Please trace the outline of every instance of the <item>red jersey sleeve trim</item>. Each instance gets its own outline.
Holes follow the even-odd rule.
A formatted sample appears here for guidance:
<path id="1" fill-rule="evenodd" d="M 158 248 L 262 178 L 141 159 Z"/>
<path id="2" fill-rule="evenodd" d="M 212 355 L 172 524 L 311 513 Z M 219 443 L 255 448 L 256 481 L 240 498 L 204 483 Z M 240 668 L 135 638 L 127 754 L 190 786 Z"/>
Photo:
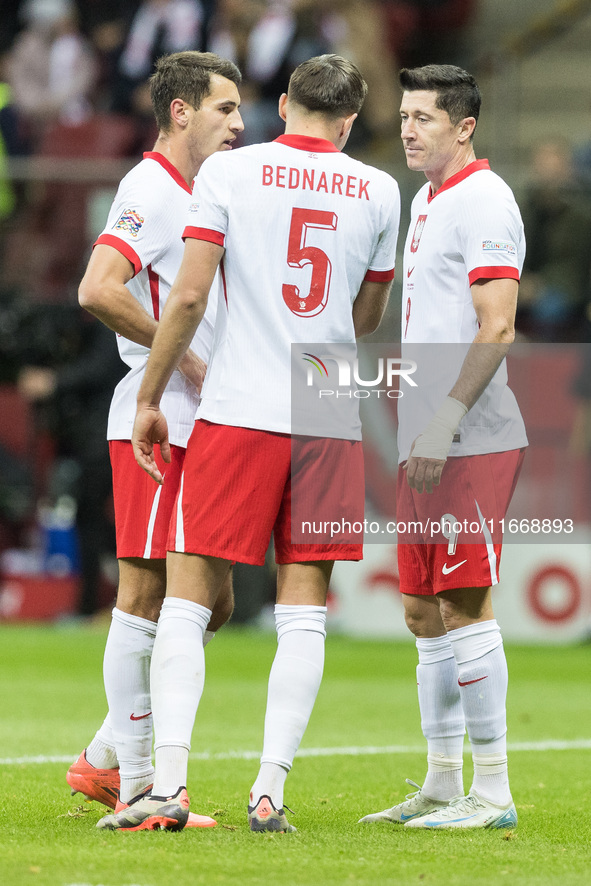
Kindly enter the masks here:
<path id="1" fill-rule="evenodd" d="M 393 280 L 395 275 L 395 269 L 393 268 L 386 271 L 368 270 L 364 278 L 364 282 L 389 282 Z"/>
<path id="2" fill-rule="evenodd" d="M 481 279 L 511 279 L 520 280 L 520 274 L 517 268 L 510 266 L 493 266 L 489 267 L 479 267 L 472 270 L 469 274 L 469 281 L 470 285 Z"/>
<path id="3" fill-rule="evenodd" d="M 184 231 L 182 237 L 183 241 L 188 238 L 202 240 L 209 242 L 211 242 L 223 247 L 225 242 L 225 235 L 218 231 L 199 227 L 187 226 Z"/>
<path id="4" fill-rule="evenodd" d="M 128 243 L 113 235 L 109 234 L 101 234 L 93 246 L 101 244 L 111 246 L 131 262 L 134 268 L 134 276 L 137 275 L 142 268 L 142 263 L 137 254 Z"/>

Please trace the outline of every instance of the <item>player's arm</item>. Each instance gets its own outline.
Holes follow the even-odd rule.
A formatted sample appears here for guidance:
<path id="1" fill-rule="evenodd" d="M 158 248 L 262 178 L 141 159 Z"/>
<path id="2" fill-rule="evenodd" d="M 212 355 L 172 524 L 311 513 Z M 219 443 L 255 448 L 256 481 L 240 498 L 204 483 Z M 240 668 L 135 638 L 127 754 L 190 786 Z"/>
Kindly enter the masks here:
<path id="1" fill-rule="evenodd" d="M 353 319 L 356 339 L 374 332 L 379 327 L 387 306 L 392 283 L 392 281 L 384 282 L 376 282 L 364 280 L 353 305 Z"/>
<path id="2" fill-rule="evenodd" d="M 138 396 L 138 405 L 132 437 L 132 443 L 136 460 L 157 482 L 162 482 L 162 477 L 156 466 L 153 451 L 154 443 L 159 443 L 164 460 L 170 462 L 170 454 L 166 422 L 159 408 L 160 400 L 174 369 L 187 349 L 206 310 L 209 292 L 218 266 L 224 253 L 224 248 L 213 243 L 194 239 L 187 239 L 181 266 L 168 298 L 155 336 Z"/>
<path id="3" fill-rule="evenodd" d="M 517 302 L 518 280 L 506 278 L 479 280 L 471 286 L 472 299 L 479 323 L 479 329 L 467 354 L 458 378 L 449 395 L 463 403 L 468 410 L 475 404 L 495 374 L 515 337 L 515 318 Z"/>
<path id="4" fill-rule="evenodd" d="M 109 328 L 120 335 L 145 347 L 151 348 L 158 325 L 158 321 L 148 313 L 127 288 L 125 284 L 134 276 L 134 268 L 130 260 L 112 246 L 100 243 L 95 246 L 79 288 L 78 295 L 80 305 L 100 320 Z M 200 391 L 207 365 L 193 352 L 189 350 L 183 355 L 178 367 Z"/>
<path id="5" fill-rule="evenodd" d="M 374 332 L 379 327 L 387 306 L 393 280 L 400 216 L 400 196 L 397 183 L 388 175 L 382 172 L 380 186 L 382 191 L 383 207 L 385 213 L 383 225 L 374 250 L 370 258 L 365 276 L 353 305 L 353 319 L 356 339 Z"/>
<path id="6" fill-rule="evenodd" d="M 466 413 L 477 401 L 493 377 L 507 353 L 515 335 L 514 323 L 517 300 L 518 282 L 514 278 L 482 279 L 471 285 L 472 299 L 480 326 L 464 360 L 457 380 L 447 398 L 422 434 L 417 438 L 405 467 L 408 484 L 419 492 L 425 490 L 429 493 L 439 484 L 444 466 L 458 425 Z"/>
<path id="7" fill-rule="evenodd" d="M 146 347 L 150 348 L 159 322 L 150 316 L 124 285 L 134 276 L 134 268 L 130 260 L 112 246 L 105 244 L 97 244 L 94 249 L 78 291 L 80 305 L 87 310 L 115 332 L 130 340 Z"/>

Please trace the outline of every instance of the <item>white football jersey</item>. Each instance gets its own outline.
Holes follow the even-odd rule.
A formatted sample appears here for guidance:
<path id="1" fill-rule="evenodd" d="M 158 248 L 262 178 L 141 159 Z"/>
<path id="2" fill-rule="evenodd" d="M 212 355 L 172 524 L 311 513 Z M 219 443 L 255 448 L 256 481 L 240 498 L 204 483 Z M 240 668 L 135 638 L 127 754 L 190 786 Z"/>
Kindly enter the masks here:
<path id="1" fill-rule="evenodd" d="M 388 174 L 348 157 L 327 140 L 298 135 L 283 135 L 278 140 L 212 156 L 204 162 L 195 183 L 195 202 L 190 208 L 185 236 L 218 243 L 226 249 L 221 265 L 222 284 L 212 354 L 198 415 L 213 422 L 285 433 L 291 433 L 291 343 L 355 343 L 352 306 L 363 281 L 388 281 L 393 278 L 400 209 L 398 185 Z M 359 426 L 353 438 L 361 436 Z"/>
<path id="2" fill-rule="evenodd" d="M 192 198 L 192 191 L 175 167 L 159 152 L 144 153 L 144 159 L 123 178 L 111 207 L 105 229 L 95 243 L 113 246 L 134 265 L 135 274 L 126 287 L 149 314 L 158 320 L 182 260 L 184 248 L 182 236 L 187 210 Z M 131 439 L 137 404 L 136 400 L 149 354 L 150 349 L 117 335 L 120 356 L 131 369 L 116 387 L 110 409 L 107 432 L 108 439 Z M 196 389 L 179 371 L 174 371 L 162 399 L 162 409 L 168 422 L 170 443 L 185 446 L 192 430 L 199 399 Z M 206 314 L 195 335 L 191 348 L 206 362 L 209 358 L 215 319 L 217 282 L 216 278 Z"/>
<path id="3" fill-rule="evenodd" d="M 487 160 L 477 160 L 447 180 L 433 196 L 429 182 L 415 196 L 411 209 L 411 219 L 404 252 L 401 341 L 403 356 L 418 363 L 414 379 L 418 388 L 406 391 L 398 402 L 400 462 L 407 459 L 413 442 L 442 403 L 457 379 L 464 357 L 478 330 L 478 319 L 472 302 L 471 285 L 480 279 L 507 278 L 519 280 L 525 254 L 525 241 L 522 220 L 511 189 L 501 178 L 491 171 Z M 478 401 L 461 421 L 449 456 L 461 456 L 514 449 L 528 445 L 525 429 L 514 395 L 508 387 L 505 360 Z"/>

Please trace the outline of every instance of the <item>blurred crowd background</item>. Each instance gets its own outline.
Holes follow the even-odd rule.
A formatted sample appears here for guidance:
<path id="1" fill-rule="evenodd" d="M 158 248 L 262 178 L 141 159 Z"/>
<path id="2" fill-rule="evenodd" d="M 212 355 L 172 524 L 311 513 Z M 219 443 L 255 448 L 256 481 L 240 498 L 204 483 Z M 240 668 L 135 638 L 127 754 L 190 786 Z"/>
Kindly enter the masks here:
<path id="1" fill-rule="evenodd" d="M 522 0 L 518 5 L 499 0 L 125 0 L 3 0 L 0 10 L 0 572 L 75 574 L 78 614 L 91 615 L 112 599 L 116 578 L 110 475 L 104 428 L 112 390 L 124 371 L 111 333 L 77 306 L 77 287 L 94 240 L 101 230 L 119 179 L 156 140 L 147 81 L 160 54 L 187 49 L 210 50 L 235 60 L 243 72 L 243 145 L 271 139 L 283 131 L 276 104 L 295 65 L 312 55 L 335 51 L 355 60 L 369 84 L 369 95 L 347 150 L 358 158 L 389 170 L 399 181 L 403 196 L 402 245 L 410 200 L 422 181 L 407 171 L 399 139 L 397 69 L 436 62 L 457 64 L 474 72 L 483 90 L 483 117 L 476 136 L 477 157 L 486 156 L 516 191 L 525 222 L 528 250 L 520 293 L 518 336 L 523 341 L 561 343 L 576 352 L 570 392 L 579 404 L 570 444 L 582 458 L 591 450 L 589 359 L 591 324 L 591 65 L 591 2 L 587 0 Z M 396 283 L 388 316 L 375 340 L 398 340 L 400 291 Z M 259 575 L 250 581 L 260 602 L 269 591 Z"/>

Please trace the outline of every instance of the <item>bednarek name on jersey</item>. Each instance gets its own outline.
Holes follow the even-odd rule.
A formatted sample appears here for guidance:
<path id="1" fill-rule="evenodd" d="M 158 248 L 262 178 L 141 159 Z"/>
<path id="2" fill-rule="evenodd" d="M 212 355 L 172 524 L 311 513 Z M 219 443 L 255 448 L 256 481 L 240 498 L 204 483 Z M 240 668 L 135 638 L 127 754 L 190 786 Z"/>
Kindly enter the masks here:
<path id="1" fill-rule="evenodd" d="M 292 190 L 296 189 L 307 190 L 348 197 L 369 200 L 370 198 L 368 189 L 370 182 L 352 175 L 345 176 L 338 173 L 329 173 L 316 169 L 280 166 L 262 165 L 262 185 Z"/>

